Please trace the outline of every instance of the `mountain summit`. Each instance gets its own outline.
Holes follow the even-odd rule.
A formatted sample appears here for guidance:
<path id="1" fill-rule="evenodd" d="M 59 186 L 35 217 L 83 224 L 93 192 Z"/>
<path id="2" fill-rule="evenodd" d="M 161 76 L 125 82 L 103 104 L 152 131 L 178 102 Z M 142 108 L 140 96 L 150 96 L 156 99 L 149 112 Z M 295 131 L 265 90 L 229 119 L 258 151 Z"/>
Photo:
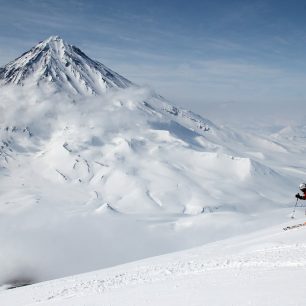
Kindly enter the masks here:
<path id="1" fill-rule="evenodd" d="M 57 90 L 64 90 L 76 94 L 82 94 L 89 95 L 102 93 L 108 88 L 114 87 L 125 88 L 133 84 L 130 81 L 108 68 L 99 62 L 91 59 L 78 48 L 65 42 L 60 36 L 52 36 L 47 39 L 39 43 L 30 50 L 0 69 L 0 85 L 10 84 L 23 85 L 29 84 L 39 86 L 50 84 Z"/>

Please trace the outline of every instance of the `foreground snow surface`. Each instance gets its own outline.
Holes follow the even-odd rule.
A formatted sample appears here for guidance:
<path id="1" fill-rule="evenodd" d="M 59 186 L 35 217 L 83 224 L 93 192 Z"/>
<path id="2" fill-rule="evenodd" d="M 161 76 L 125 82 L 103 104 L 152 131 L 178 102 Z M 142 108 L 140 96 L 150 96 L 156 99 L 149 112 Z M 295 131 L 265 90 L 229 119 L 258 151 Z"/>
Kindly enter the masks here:
<path id="1" fill-rule="evenodd" d="M 107 269 L 37 284 L 21 288 L 0 292 L 1 305 L 10 306 L 25 305 L 29 306 L 40 305 L 52 306 L 59 305 L 76 306 L 113 305 L 241 305 L 287 305 L 305 305 L 306 294 L 305 289 L 306 257 L 306 227 L 302 227 L 283 232 L 283 227 L 293 224 L 304 222 L 304 220 L 294 220 L 287 223 L 254 233 L 221 241 L 185 251 L 143 260 Z"/>

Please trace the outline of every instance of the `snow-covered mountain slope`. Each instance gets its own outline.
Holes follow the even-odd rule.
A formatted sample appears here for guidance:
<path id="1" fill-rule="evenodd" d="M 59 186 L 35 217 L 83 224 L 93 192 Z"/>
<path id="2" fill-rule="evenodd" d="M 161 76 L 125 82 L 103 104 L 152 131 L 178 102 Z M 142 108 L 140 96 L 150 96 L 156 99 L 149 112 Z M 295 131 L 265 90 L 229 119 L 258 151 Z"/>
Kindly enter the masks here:
<path id="1" fill-rule="evenodd" d="M 3 86 L 0 93 L 0 278 L 0 284 L 31 283 L 93 270 L 142 258 L 196 246 L 282 222 L 290 215 L 296 187 L 306 174 L 306 165 L 303 158 L 303 147 L 293 149 L 282 137 L 270 136 L 259 136 L 217 126 L 210 121 L 189 111 L 171 105 L 164 99 L 146 89 L 133 86 L 113 73 L 117 80 L 106 90 L 87 90 L 79 84 L 88 84 L 86 75 L 93 62 L 82 55 L 82 66 L 78 66 L 73 56 L 75 48 L 56 38 L 51 38 L 41 45 L 48 44 L 49 51 L 42 51 L 41 57 L 31 62 L 29 72 L 22 74 L 24 86 L 13 84 Z M 56 78 L 54 82 L 39 79 L 44 65 L 43 56 L 50 60 L 52 70 L 61 69 L 53 76 L 60 77 L 62 69 L 81 69 L 70 75 L 79 93 L 94 92 L 98 95 L 72 95 L 66 81 Z M 13 80 L 8 73 L 2 83 L 9 83 Z M 70 66 L 59 64 L 67 56 Z M 70 52 L 69 56 L 59 48 L 61 44 Z M 45 89 L 56 84 L 57 90 Z M 33 79 L 38 80 L 39 86 L 33 85 Z M 20 65 L 25 72 L 27 65 Z"/>
<path id="2" fill-rule="evenodd" d="M 77 47 L 70 45 L 65 42 L 58 36 L 52 36 L 46 40 L 41 42 L 30 50 L 0 69 L 0 84 L 11 84 L 24 85 L 41 86 L 52 85 L 51 87 L 56 90 L 63 90 L 75 94 L 98 94 L 104 92 L 108 88 L 116 87 L 125 88 L 133 84 L 126 79 L 97 61 L 92 60 Z"/>
<path id="3" fill-rule="evenodd" d="M 227 305 L 243 306 L 247 305 L 278 306 L 303 306 L 305 302 L 304 277 L 306 269 L 306 226 L 288 231 L 283 231 L 282 227 L 295 223 L 304 222 L 303 220 L 297 220 L 250 234 L 206 245 L 202 247 L 127 264 L 112 268 L 15 289 L 0 293 L 0 301 L 7 306 L 35 305 L 44 306 L 55 306 L 64 305 L 68 306 L 123 305 L 143 306 L 156 305 L 191 305 L 195 306 L 202 305 L 220 306 Z"/>

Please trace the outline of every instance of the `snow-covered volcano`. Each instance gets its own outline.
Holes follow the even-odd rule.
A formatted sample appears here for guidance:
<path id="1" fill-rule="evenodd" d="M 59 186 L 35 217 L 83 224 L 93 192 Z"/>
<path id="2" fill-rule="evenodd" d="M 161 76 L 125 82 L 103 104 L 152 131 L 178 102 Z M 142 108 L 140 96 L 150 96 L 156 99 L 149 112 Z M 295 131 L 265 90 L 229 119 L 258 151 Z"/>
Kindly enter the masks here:
<path id="1" fill-rule="evenodd" d="M 28 84 L 40 86 L 47 83 L 57 89 L 79 94 L 98 94 L 104 92 L 108 88 L 116 87 L 125 88 L 133 84 L 126 79 L 97 61 L 91 59 L 78 48 L 65 42 L 58 36 L 52 36 L 41 42 L 29 51 L 23 54 L 18 58 L 0 69 L 0 84 L 14 84 L 21 85 Z"/>
<path id="2" fill-rule="evenodd" d="M 0 283 L 34 282 L 96 269 L 145 257 L 183 249 L 267 226 L 284 220 L 290 213 L 294 188 L 306 175 L 306 165 L 300 157 L 305 152 L 303 139 L 295 139 L 294 151 L 280 134 L 264 137 L 220 127 L 208 120 L 187 110 L 174 106 L 146 88 L 134 87 L 132 83 L 104 66 L 88 58 L 78 49 L 67 44 L 57 37 L 51 37 L 1 70 L 2 87 L 0 94 Z M 45 88 L 56 89 L 46 92 Z"/>

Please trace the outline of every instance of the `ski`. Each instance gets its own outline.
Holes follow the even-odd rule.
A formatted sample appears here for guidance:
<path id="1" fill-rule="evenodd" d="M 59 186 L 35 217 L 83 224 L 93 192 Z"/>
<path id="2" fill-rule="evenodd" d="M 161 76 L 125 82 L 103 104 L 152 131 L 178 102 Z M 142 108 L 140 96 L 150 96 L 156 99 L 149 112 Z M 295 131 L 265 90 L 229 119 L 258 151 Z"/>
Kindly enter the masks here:
<path id="1" fill-rule="evenodd" d="M 290 226 L 284 227 L 283 230 L 287 231 L 288 230 L 297 228 L 301 227 L 306 226 L 306 222 L 305 222 L 303 223 L 302 223 Z"/>

